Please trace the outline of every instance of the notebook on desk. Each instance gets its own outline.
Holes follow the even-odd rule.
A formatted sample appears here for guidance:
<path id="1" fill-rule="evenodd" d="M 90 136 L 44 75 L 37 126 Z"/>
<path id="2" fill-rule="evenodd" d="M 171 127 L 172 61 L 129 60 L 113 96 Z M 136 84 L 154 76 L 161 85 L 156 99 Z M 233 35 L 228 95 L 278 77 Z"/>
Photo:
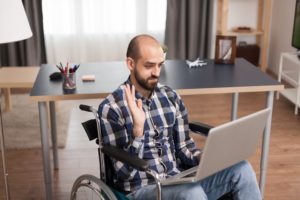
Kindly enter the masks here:
<path id="1" fill-rule="evenodd" d="M 215 173 L 249 158 L 249 157 L 255 153 L 263 131 L 266 125 L 270 113 L 270 109 L 265 109 L 235 120 L 210 129 L 203 151 L 199 165 L 190 169 L 184 171 L 176 175 L 161 181 L 161 185 L 168 185 L 179 184 L 198 181 L 203 179 Z"/>

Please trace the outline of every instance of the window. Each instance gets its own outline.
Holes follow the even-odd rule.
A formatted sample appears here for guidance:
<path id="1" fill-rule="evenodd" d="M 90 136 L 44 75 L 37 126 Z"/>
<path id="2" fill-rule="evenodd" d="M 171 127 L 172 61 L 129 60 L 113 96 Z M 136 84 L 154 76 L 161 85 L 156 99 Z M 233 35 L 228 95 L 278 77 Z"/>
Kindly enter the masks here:
<path id="1" fill-rule="evenodd" d="M 163 43 L 164 36 L 166 15 L 166 0 L 43 0 L 44 29 L 45 33 L 47 53 L 49 63 L 56 63 L 62 61 L 79 62 L 83 62 L 107 60 L 124 60 L 125 55 L 128 42 L 134 35 L 142 33 L 151 34 Z"/>

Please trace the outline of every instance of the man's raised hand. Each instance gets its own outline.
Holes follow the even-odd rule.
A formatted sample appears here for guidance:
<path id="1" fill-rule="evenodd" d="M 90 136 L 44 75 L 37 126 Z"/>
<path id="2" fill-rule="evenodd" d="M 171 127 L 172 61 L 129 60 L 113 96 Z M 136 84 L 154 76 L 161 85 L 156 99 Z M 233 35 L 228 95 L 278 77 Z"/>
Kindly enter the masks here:
<path id="1" fill-rule="evenodd" d="M 141 99 L 135 100 L 135 88 L 133 84 L 131 89 L 129 84 L 126 84 L 125 87 L 125 92 L 126 98 L 133 120 L 133 133 L 135 137 L 141 137 L 143 136 L 144 124 L 146 118 L 145 113 L 142 107 L 142 103 Z"/>

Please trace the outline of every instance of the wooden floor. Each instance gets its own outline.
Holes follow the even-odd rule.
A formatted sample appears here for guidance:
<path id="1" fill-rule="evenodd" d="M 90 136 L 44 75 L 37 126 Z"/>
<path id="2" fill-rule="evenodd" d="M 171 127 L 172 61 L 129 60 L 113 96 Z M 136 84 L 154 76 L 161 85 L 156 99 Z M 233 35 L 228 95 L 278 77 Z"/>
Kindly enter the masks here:
<path id="1" fill-rule="evenodd" d="M 278 101 L 274 100 L 274 107 L 271 134 L 270 149 L 265 196 L 266 200 L 300 200 L 300 116 L 294 115 L 294 106 L 282 97 Z M 80 175 L 84 173 L 88 173 L 98 175 L 98 162 L 96 146 L 93 142 L 88 142 L 83 130 L 80 126 L 80 122 L 90 117 L 81 114 L 75 109 L 72 116 L 67 144 L 65 148 L 59 150 L 59 159 L 60 169 L 53 172 L 53 183 L 54 199 L 68 199 L 73 181 Z M 35 149 L 31 150 L 11 150 L 6 152 L 7 165 L 9 176 L 9 184 L 11 199 L 45 199 L 45 191 L 43 179 L 42 157 L 40 149 Z M 189 111 L 190 120 L 200 121 L 214 125 L 217 125 L 229 121 L 230 117 L 231 103 L 231 95 L 204 95 L 195 97 L 182 97 Z M 239 107 L 238 116 L 242 116 L 264 108 L 266 100 L 265 93 L 252 93 L 250 94 L 240 94 Z M 259 176 L 260 148 L 258 148 L 256 155 L 251 157 L 250 161 Z M 0 198 L 4 199 L 4 187 L 2 171 L 1 170 L 0 183 Z M 200 146 L 203 142 L 202 139 L 195 137 L 195 139 Z"/>

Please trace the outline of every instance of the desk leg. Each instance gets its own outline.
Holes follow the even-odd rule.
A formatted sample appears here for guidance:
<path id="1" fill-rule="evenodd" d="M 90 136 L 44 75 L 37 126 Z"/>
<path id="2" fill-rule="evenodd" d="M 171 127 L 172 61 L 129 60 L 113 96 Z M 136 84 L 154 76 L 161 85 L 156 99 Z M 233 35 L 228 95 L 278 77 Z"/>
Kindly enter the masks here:
<path id="1" fill-rule="evenodd" d="M 295 113 L 294 111 L 295 115 L 298 115 L 298 110 L 300 98 L 300 87 L 298 87 L 297 90 L 296 98 L 295 109 Z"/>
<path id="2" fill-rule="evenodd" d="M 54 101 L 50 101 L 49 105 L 50 109 L 50 114 L 51 132 L 52 146 L 53 152 L 53 156 L 54 168 L 56 171 L 59 167 L 58 155 L 57 144 L 57 133 L 56 120 L 55 107 L 55 103 Z"/>
<path id="3" fill-rule="evenodd" d="M 4 181 L 5 189 L 5 196 L 3 197 L 7 197 L 4 199 L 9 200 L 10 198 L 10 193 L 8 179 L 8 174 L 6 168 L 6 161 L 5 146 L 5 142 L 3 125 L 2 112 L 1 103 L 2 103 L 0 98 L 0 131 L 1 135 L 0 139 L 1 153 L 3 172 Z"/>
<path id="4" fill-rule="evenodd" d="M 237 117 L 238 103 L 239 93 L 234 93 L 232 96 L 232 101 L 231 116 L 231 121 L 235 120 Z"/>
<path id="5" fill-rule="evenodd" d="M 51 200 L 52 198 L 52 185 L 51 174 L 50 159 L 49 150 L 48 131 L 47 125 L 48 119 L 47 110 L 47 106 L 46 102 L 38 102 L 39 113 L 40 125 L 41 138 L 42 150 L 43 163 L 44 171 L 44 180 L 46 188 L 46 198 L 47 200 Z"/>
<path id="6" fill-rule="evenodd" d="M 12 107 L 11 94 L 10 88 L 3 88 L 2 91 L 4 95 L 5 109 L 3 110 L 7 111 L 7 112 L 12 110 Z"/>
<path id="7" fill-rule="evenodd" d="M 269 91 L 267 97 L 267 103 L 266 107 L 271 109 L 271 112 L 269 118 L 267 122 L 266 127 L 263 134 L 262 149 L 260 172 L 260 182 L 259 184 L 262 197 L 264 196 L 265 185 L 266 179 L 267 166 L 269 151 L 270 136 L 271 126 L 272 117 L 274 92 L 273 91 Z"/>

